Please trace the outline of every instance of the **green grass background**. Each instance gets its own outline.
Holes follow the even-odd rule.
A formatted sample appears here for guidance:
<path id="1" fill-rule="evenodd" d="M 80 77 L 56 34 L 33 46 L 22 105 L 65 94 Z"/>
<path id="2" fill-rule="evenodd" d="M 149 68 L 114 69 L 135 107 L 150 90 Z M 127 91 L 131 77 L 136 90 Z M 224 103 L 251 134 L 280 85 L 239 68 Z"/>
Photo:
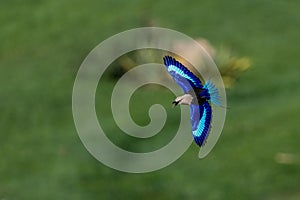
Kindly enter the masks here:
<path id="1" fill-rule="evenodd" d="M 299 59 L 300 45 L 300 2 L 295 0 L 257 0 L 225 1 L 221 0 L 205 1 L 112 1 L 104 0 L 100 1 L 30 0 L 26 1 L 16 0 L 7 1 L 1 0 L 0 5 L 0 157 L 0 200 L 27 199 L 205 199 L 300 199 L 300 163 L 278 164 L 274 158 L 278 152 L 289 153 L 300 159 L 299 140 L 300 88 L 298 84 L 300 79 Z M 144 26 L 151 22 L 156 25 L 177 30 L 195 38 L 202 36 L 216 46 L 223 45 L 231 48 L 240 55 L 250 56 L 254 66 L 240 78 L 234 88 L 227 91 L 229 109 L 224 129 L 219 141 L 208 157 L 203 160 L 197 158 L 198 148 L 193 144 L 181 158 L 171 165 L 161 170 L 146 174 L 127 174 L 110 169 L 97 161 L 86 151 L 78 136 L 72 119 L 71 100 L 73 82 L 78 68 L 89 51 L 102 41 L 112 35 L 128 29 Z M 167 142 L 173 129 L 176 129 L 177 111 L 169 110 L 168 115 L 171 119 L 166 128 L 167 135 L 161 137 L 163 142 L 157 139 L 155 144 L 160 146 Z M 118 132 L 108 108 L 109 101 L 105 99 L 106 105 L 99 105 L 99 109 L 106 118 L 105 128 Z M 174 96 L 166 90 L 154 90 L 162 96 L 150 102 L 159 102 L 167 107 Z M 147 122 L 147 108 L 138 104 L 141 112 L 134 113 L 134 118 Z M 110 94 L 113 83 L 108 80 L 102 92 Z M 137 99 L 150 94 L 146 89 L 136 93 Z"/>

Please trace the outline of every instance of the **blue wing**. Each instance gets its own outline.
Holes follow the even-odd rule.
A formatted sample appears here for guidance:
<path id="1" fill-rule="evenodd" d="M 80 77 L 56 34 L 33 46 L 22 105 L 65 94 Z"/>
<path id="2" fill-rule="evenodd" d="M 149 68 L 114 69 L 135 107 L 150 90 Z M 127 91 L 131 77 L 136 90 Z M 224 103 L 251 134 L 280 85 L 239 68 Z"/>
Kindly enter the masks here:
<path id="1" fill-rule="evenodd" d="M 212 110 L 210 105 L 209 102 L 205 101 L 204 103 L 200 105 L 194 104 L 190 105 L 190 118 L 192 126 L 192 132 L 194 139 L 195 142 L 201 147 L 205 142 L 207 138 L 210 131 L 211 122 L 212 118 Z"/>
<path id="2" fill-rule="evenodd" d="M 164 59 L 164 63 L 167 68 L 168 71 L 175 81 L 183 90 L 186 93 L 194 88 L 203 88 L 201 81 L 191 72 L 183 65 L 175 59 L 170 56 L 166 56 L 162 59 Z"/>

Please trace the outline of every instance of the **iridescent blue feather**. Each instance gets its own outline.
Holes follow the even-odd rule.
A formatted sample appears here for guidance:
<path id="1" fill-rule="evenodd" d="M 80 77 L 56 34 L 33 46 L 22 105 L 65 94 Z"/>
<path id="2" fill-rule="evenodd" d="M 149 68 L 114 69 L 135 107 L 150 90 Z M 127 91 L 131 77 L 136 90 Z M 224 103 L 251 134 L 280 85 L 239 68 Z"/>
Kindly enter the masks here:
<path id="1" fill-rule="evenodd" d="M 168 71 L 175 81 L 183 90 L 186 93 L 191 90 L 194 88 L 192 87 L 201 88 L 203 87 L 201 81 L 191 72 L 184 66 L 179 62 L 173 58 L 169 56 L 165 56 L 164 59 L 164 63 L 167 68 Z M 188 82 L 190 84 L 187 84 L 187 80 Z"/>
<path id="2" fill-rule="evenodd" d="M 200 105 L 191 105 L 190 107 L 190 111 L 192 128 L 192 132 L 194 139 L 195 142 L 200 146 L 204 145 L 210 130 L 211 123 L 212 117 L 212 110 L 210 105 L 207 101 Z"/>
<path id="3" fill-rule="evenodd" d="M 196 94 L 197 98 L 202 99 L 201 103 L 192 103 L 190 106 L 190 119 L 192 127 L 192 133 L 195 141 L 200 147 L 204 145 L 210 131 L 211 124 L 212 118 L 212 110 L 211 106 L 209 102 L 211 102 L 217 105 L 220 105 L 220 103 L 218 91 L 214 84 L 209 81 L 206 82 L 204 86 L 202 84 L 199 78 L 198 78 L 184 66 L 179 62 L 173 58 L 169 56 L 164 56 L 164 63 L 168 71 L 175 81 L 183 90 L 186 94 L 192 90 L 196 91 L 200 91 L 199 94 Z"/>
<path id="4" fill-rule="evenodd" d="M 213 83 L 209 80 L 205 83 L 205 84 L 203 88 L 206 89 L 207 89 L 207 90 L 209 94 L 209 100 L 216 105 L 221 106 L 221 103 L 219 94 L 218 90 Z"/>

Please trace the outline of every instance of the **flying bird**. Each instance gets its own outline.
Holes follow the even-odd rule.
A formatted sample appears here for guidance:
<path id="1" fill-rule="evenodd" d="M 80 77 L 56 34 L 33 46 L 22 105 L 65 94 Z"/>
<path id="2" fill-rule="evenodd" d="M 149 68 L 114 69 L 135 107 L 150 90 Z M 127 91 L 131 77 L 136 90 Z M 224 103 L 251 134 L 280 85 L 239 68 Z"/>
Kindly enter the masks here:
<path id="1" fill-rule="evenodd" d="M 212 118 L 212 112 L 211 103 L 216 105 L 221 106 L 219 93 L 218 90 L 212 82 L 208 80 L 203 85 L 199 78 L 196 76 L 183 65 L 174 58 L 170 56 L 165 56 L 163 59 L 166 67 L 169 73 L 175 81 L 182 89 L 185 94 L 176 98 L 172 103 L 174 107 L 178 105 L 190 105 L 190 120 L 192 127 L 192 133 L 195 143 L 200 147 L 204 145 L 209 134 L 211 126 Z"/>

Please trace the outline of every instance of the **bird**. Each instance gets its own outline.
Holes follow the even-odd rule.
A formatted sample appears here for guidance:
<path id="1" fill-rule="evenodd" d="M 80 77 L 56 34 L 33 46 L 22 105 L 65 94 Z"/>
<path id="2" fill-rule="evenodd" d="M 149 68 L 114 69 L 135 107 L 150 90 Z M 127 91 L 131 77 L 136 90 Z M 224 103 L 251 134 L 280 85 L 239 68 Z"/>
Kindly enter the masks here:
<path id="1" fill-rule="evenodd" d="M 164 64 L 168 72 L 174 80 L 181 88 L 185 94 L 176 98 L 172 103 L 174 107 L 178 105 L 186 105 L 190 106 L 190 120 L 192 128 L 192 133 L 195 143 L 200 147 L 204 146 L 205 144 L 211 129 L 212 117 L 212 103 L 218 106 L 221 106 L 220 98 L 218 90 L 213 82 L 209 80 L 203 85 L 200 79 L 189 70 L 182 64 L 174 58 L 170 56 L 164 56 L 163 58 Z"/>

